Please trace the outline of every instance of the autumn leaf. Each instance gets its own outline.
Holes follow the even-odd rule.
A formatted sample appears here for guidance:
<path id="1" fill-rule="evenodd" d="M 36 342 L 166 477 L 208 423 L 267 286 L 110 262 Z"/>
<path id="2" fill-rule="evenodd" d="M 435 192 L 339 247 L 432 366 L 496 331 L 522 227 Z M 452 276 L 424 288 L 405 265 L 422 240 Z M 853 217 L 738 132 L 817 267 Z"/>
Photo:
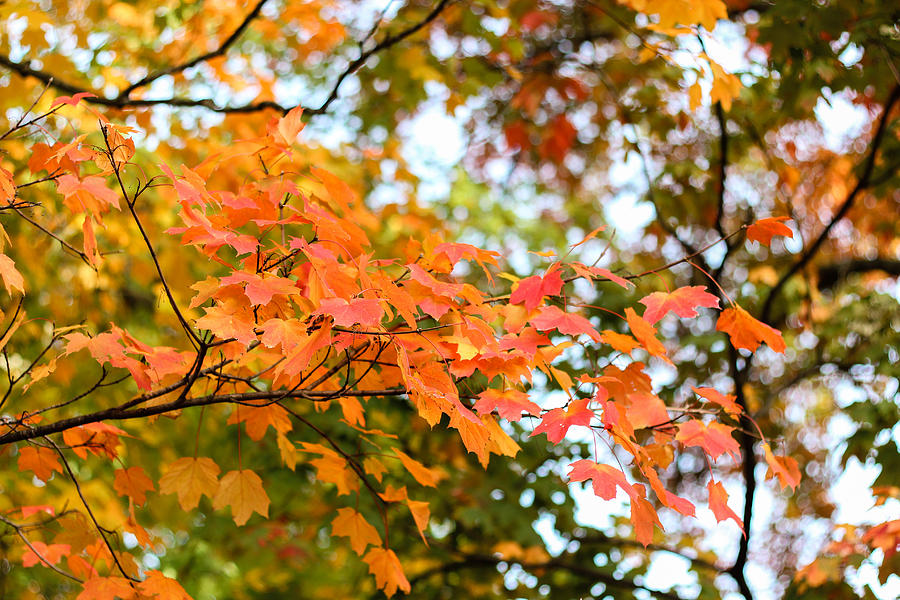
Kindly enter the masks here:
<path id="1" fill-rule="evenodd" d="M 793 231 L 783 223 L 788 221 L 790 217 L 782 216 L 780 217 L 771 217 L 761 219 L 747 227 L 747 239 L 751 241 L 756 241 L 765 246 L 769 246 L 773 236 L 784 236 L 789 238 L 793 238 Z"/>
<path id="2" fill-rule="evenodd" d="M 763 444 L 765 454 L 765 459 L 768 465 L 768 469 L 766 477 L 767 480 L 776 477 L 782 490 L 788 487 L 793 491 L 799 483 L 801 478 L 800 470 L 797 462 L 794 458 L 787 456 L 780 457 L 774 455 L 768 443 Z"/>
<path id="3" fill-rule="evenodd" d="M 45 482 L 49 480 L 53 471 L 63 474 L 63 468 L 59 461 L 58 453 L 52 449 L 39 446 L 26 446 L 19 449 L 18 465 L 19 471 L 32 471 L 37 478 Z"/>
<path id="4" fill-rule="evenodd" d="M 616 487 L 620 488 L 634 500 L 637 496 L 636 491 L 628 481 L 622 471 L 614 467 L 587 459 L 582 459 L 571 464 L 568 475 L 569 481 L 582 482 L 590 480 L 595 495 L 605 500 L 613 500 L 616 496 Z"/>
<path id="5" fill-rule="evenodd" d="M 726 453 L 730 454 L 735 460 L 739 460 L 740 448 L 736 440 L 731 436 L 732 428 L 717 422 L 706 424 L 696 419 L 692 419 L 684 423 L 679 424 L 676 439 L 686 446 L 693 446 L 702 448 L 713 460 Z"/>
<path id="6" fill-rule="evenodd" d="M 577 314 L 563 311 L 555 306 L 546 306 L 538 310 L 538 314 L 530 319 L 531 324 L 539 331 L 557 330 L 562 334 L 577 336 L 584 333 L 596 341 L 600 341 L 600 335 L 586 318 Z"/>
<path id="7" fill-rule="evenodd" d="M 657 329 L 637 314 L 630 306 L 625 311 L 627 321 L 633 335 L 641 344 L 644 349 L 650 354 L 658 357 L 671 364 L 671 360 L 666 355 L 666 349 L 656 337 Z"/>
<path id="8" fill-rule="evenodd" d="M 39 564 L 43 566 L 58 564 L 62 559 L 62 557 L 70 554 L 71 548 L 69 544 L 47 544 L 37 541 L 33 541 L 23 556 L 22 563 L 22 567 L 31 567 Z"/>
<path id="9" fill-rule="evenodd" d="M 268 509 L 270 501 L 262 485 L 261 479 L 254 471 L 244 469 L 227 472 L 219 483 L 218 489 L 212 500 L 214 510 L 220 510 L 227 506 L 231 507 L 233 518 L 236 524 L 240 526 L 245 524 L 254 511 L 264 517 L 268 517 Z"/>
<path id="10" fill-rule="evenodd" d="M 630 519 L 634 528 L 635 537 L 642 545 L 646 547 L 652 542 L 654 526 L 664 529 L 653 506 L 644 496 L 644 487 L 640 484 L 634 484 L 634 492 L 631 496 L 631 510 Z"/>
<path id="11" fill-rule="evenodd" d="M 736 396 L 732 395 L 726 395 L 719 392 L 714 388 L 706 387 L 697 388 L 692 386 L 691 389 L 699 396 L 724 408 L 729 415 L 736 416 L 742 412 L 741 406 L 736 403 Z"/>
<path id="12" fill-rule="evenodd" d="M 479 394 L 476 402 L 473 408 L 481 414 L 486 414 L 496 410 L 501 418 L 511 421 L 518 421 L 522 419 L 523 414 L 535 416 L 540 415 L 541 407 L 531 401 L 527 393 L 514 389 L 501 390 L 487 389 Z"/>
<path id="13" fill-rule="evenodd" d="M 686 286 L 670 292 L 654 292 L 638 301 L 647 307 L 642 316 L 652 326 L 670 311 L 683 318 L 691 318 L 698 315 L 696 308 L 701 307 L 715 308 L 719 306 L 719 299 L 707 291 L 705 286 Z"/>
<path id="14" fill-rule="evenodd" d="M 166 600 L 192 600 L 191 596 L 184 590 L 180 583 L 174 579 L 165 576 L 162 572 L 155 570 L 151 570 L 146 573 L 146 578 L 138 584 L 141 593 L 149 599 Z"/>
<path id="15" fill-rule="evenodd" d="M 115 474 L 113 487 L 120 495 L 129 497 L 138 505 L 143 505 L 146 501 L 146 492 L 156 488 L 142 467 L 138 466 L 115 470 Z"/>
<path id="16" fill-rule="evenodd" d="M 711 479 L 707 485 L 707 489 L 709 493 L 709 506 L 719 523 L 728 519 L 732 519 L 740 527 L 743 533 L 743 523 L 739 517 L 727 506 L 728 495 L 724 487 L 721 482 L 716 482 Z"/>
<path id="17" fill-rule="evenodd" d="M 82 591 L 75 600 L 131 600 L 136 598 L 136 590 L 128 579 L 121 577 L 109 576 L 111 577 L 94 576 L 84 582 Z"/>
<path id="18" fill-rule="evenodd" d="M 384 312 L 378 299 L 356 298 L 349 300 L 338 298 L 329 298 L 321 300 L 319 308 L 313 315 L 323 314 L 332 316 L 335 325 L 346 327 L 351 327 L 357 324 L 367 327 L 379 327 Z"/>
<path id="19" fill-rule="evenodd" d="M 0 276 L 8 293 L 12 294 L 14 290 L 21 294 L 25 294 L 25 284 L 23 276 L 16 268 L 14 261 L 5 254 L 0 253 Z"/>
<path id="20" fill-rule="evenodd" d="M 167 471 L 159 481 L 160 493 L 165 494 L 177 493 L 179 502 L 183 510 L 190 510 L 197 506 L 202 495 L 212 498 L 219 486 L 218 477 L 220 469 L 212 459 L 204 457 L 197 458 L 185 457 L 175 461 L 168 466 Z"/>
<path id="21" fill-rule="evenodd" d="M 336 536 L 349 537 L 351 547 L 356 554 L 362 555 L 368 545 L 380 546 L 381 538 L 376 529 L 356 510 L 349 508 L 338 508 L 338 515 L 332 522 L 332 533 Z"/>
<path id="22" fill-rule="evenodd" d="M 761 343 L 766 343 L 774 352 L 783 353 L 786 348 L 781 332 L 752 317 L 748 312 L 738 305 L 734 306 L 723 311 L 718 320 L 716 330 L 728 333 L 735 348 L 747 349 L 752 352 L 756 350 Z"/>
<path id="23" fill-rule="evenodd" d="M 431 487 L 436 487 L 439 477 L 435 471 L 426 467 L 399 449 L 395 448 L 392 450 L 400 459 L 402 463 L 409 473 L 415 478 L 417 482 L 424 486 Z"/>
<path id="24" fill-rule="evenodd" d="M 603 330 L 601 333 L 601 341 L 606 344 L 610 345 L 615 350 L 624 354 L 629 354 L 635 349 L 641 347 L 640 343 L 632 337 L 626 334 L 622 334 L 609 330 Z"/>
<path id="25" fill-rule="evenodd" d="M 564 284 L 560 276 L 559 266 L 555 264 L 542 276 L 535 275 L 521 280 L 516 284 L 509 301 L 513 304 L 524 304 L 527 310 L 532 310 L 539 306 L 544 297 L 558 295 Z"/>
<path id="26" fill-rule="evenodd" d="M 363 560 L 369 565 L 369 572 L 375 576 L 377 587 L 383 591 L 387 597 L 392 597 L 398 590 L 407 593 L 411 590 L 410 584 L 405 575 L 399 560 L 393 550 L 377 547 L 373 547 L 368 551 Z"/>
<path id="27" fill-rule="evenodd" d="M 589 407 L 590 399 L 578 399 L 570 402 L 567 407 L 551 409 L 541 417 L 541 421 L 531 433 L 530 438 L 545 432 L 549 441 L 556 444 L 560 443 L 567 433 L 569 428 L 573 426 L 589 426 L 595 414 Z"/>

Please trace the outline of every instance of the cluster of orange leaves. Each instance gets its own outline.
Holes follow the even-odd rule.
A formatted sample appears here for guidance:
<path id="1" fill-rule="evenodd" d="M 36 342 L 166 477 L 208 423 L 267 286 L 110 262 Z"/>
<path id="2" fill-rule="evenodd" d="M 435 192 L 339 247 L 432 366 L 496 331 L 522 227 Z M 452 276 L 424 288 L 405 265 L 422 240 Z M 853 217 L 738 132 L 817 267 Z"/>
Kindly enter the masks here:
<path id="1" fill-rule="evenodd" d="M 261 443 L 272 428 L 283 464 L 292 470 L 305 455 L 320 481 L 343 495 L 363 492 L 361 481 L 387 505 L 406 505 L 424 542 L 430 513 L 427 501 L 413 500 L 407 487 L 389 484 L 384 457 L 393 455 L 417 484 L 436 488 L 444 474 L 395 447 L 393 433 L 367 428 L 366 397 L 379 395 L 405 397 L 431 427 L 443 421 L 458 432 L 463 445 L 486 467 L 491 454 L 514 457 L 520 447 L 498 420 L 520 421 L 527 416 L 535 425 L 532 432 L 558 445 L 574 427 L 602 436 L 632 456 L 635 470 L 647 483 L 630 482 L 622 468 L 585 459 L 570 464 L 569 480 L 590 483 L 597 496 L 610 501 L 621 490 L 629 498 L 636 539 L 647 546 L 660 522 L 648 485 L 659 504 L 688 516 L 696 514 L 693 503 L 666 490 L 657 471 L 670 465 L 676 449 L 696 446 L 712 460 L 740 454 L 732 426 L 718 419 L 673 421 L 666 403 L 655 393 L 644 363 L 629 359 L 637 351 L 671 362 L 654 325 L 671 312 L 683 320 L 698 316 L 698 308 L 719 309 L 719 298 L 698 285 L 641 297 L 643 315 L 627 307 L 621 331 L 599 331 L 567 301 L 564 286 L 575 278 L 632 289 L 631 281 L 608 270 L 574 261 L 552 263 L 544 273 L 516 281 L 509 296 L 492 296 L 452 275 L 462 260 L 479 267 L 491 283 L 499 255 L 465 244 L 446 242 L 435 236 L 409 240 L 398 257 L 376 257 L 368 234 L 380 223 L 343 181 L 324 169 L 293 170 L 294 143 L 303 126 L 299 109 L 270 123 L 264 136 L 242 142 L 192 168 L 160 166 L 172 185 L 163 191 L 178 208 L 181 225 L 168 232 L 206 256 L 218 272 L 195 284 L 188 309 L 198 316 L 188 324 L 216 352 L 204 357 L 191 350 L 147 345 L 116 325 L 93 335 L 74 330 L 65 334 L 67 357 L 86 350 L 97 363 L 127 370 L 138 388 L 135 405 L 159 406 L 215 396 L 216 391 L 178 387 L 190 373 L 217 363 L 238 381 L 249 376 L 270 392 L 235 403 L 226 423 L 241 425 L 250 439 Z M 83 215 L 83 248 L 93 264 L 102 269 L 93 227 L 103 227 L 104 214 L 123 206 L 112 176 L 135 155 L 129 130 L 101 118 L 108 149 L 89 147 L 83 135 L 68 143 L 35 144 L 30 169 L 34 174 L 55 173 L 57 190 L 72 215 Z M 116 469 L 113 489 L 130 502 L 126 529 L 146 547 L 153 537 L 136 522 L 135 511 L 154 492 L 176 495 L 183 510 L 196 509 L 202 496 L 210 497 L 214 511 L 229 508 L 237 526 L 246 524 L 254 513 L 267 517 L 270 504 L 262 478 L 241 464 L 224 474 L 211 457 L 195 456 L 174 460 L 156 482 L 138 465 Z M 25 565 L 65 563 L 72 574 L 85 580 L 81 598 L 188 597 L 178 583 L 153 570 L 138 584 L 139 569 L 95 537 L 78 540 L 67 534 L 63 541 L 31 542 L 22 559 Z M 366 514 L 344 506 L 332 522 L 332 535 L 346 538 L 388 596 L 411 588 L 398 558 Z M 335 445 L 291 441 L 293 400 L 340 404 L 342 423 L 384 450 L 356 464 Z M 80 459 L 118 459 L 126 431 L 101 421 L 65 429 L 62 441 Z M 732 302 L 719 316 L 717 329 L 728 333 L 734 346 L 754 352 L 763 342 L 779 353 L 786 348 L 781 335 Z M 575 380 L 552 364 L 568 346 L 588 343 L 609 345 L 623 360 Z M 19 468 L 44 481 L 65 472 L 61 448 L 35 442 L 19 448 Z M 250 171 L 240 190 L 209 189 L 211 174 L 249 156 L 268 168 Z M 705 386 L 693 389 L 699 400 L 733 424 L 742 416 L 736 397 Z M 526 391 L 537 369 L 569 395 L 564 406 L 542 407 Z M 794 459 L 775 456 L 766 443 L 766 461 L 783 488 L 796 485 L 800 477 Z M 720 481 L 709 480 L 709 506 L 719 521 L 730 519 L 742 526 Z M 765 220 L 751 227 L 747 236 L 767 245 L 773 235 L 791 234 L 779 220 Z M 11 258 L 0 253 L 0 273 L 10 293 L 28 291 Z M 478 372 L 486 377 L 491 387 L 471 396 L 461 396 L 456 383 Z M 3 172 L 3 202 L 14 202 L 16 189 L 13 173 Z M 34 519 L 53 507 L 18 508 L 23 519 Z M 25 415 L 19 424 L 39 424 L 42 415 Z"/>

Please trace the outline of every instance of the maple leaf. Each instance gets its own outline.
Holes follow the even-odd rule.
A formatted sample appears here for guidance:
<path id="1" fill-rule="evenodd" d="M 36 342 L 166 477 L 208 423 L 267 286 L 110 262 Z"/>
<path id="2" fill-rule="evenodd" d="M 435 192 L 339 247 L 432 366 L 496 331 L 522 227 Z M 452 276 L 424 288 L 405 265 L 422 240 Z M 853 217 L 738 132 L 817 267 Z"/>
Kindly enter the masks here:
<path id="1" fill-rule="evenodd" d="M 380 546 L 381 538 L 376 529 L 356 510 L 349 508 L 338 508 L 338 515 L 332 522 L 332 535 L 349 537 L 352 550 L 361 557 L 368 545 Z"/>
<path id="2" fill-rule="evenodd" d="M 33 472 L 35 476 L 45 482 L 49 480 L 53 471 L 63 473 L 62 465 L 60 464 L 58 453 L 53 449 L 37 446 L 26 446 L 19 449 L 18 466 L 20 471 L 28 470 Z"/>
<path id="3" fill-rule="evenodd" d="M 218 489 L 212 500 L 214 509 L 218 510 L 230 505 L 235 523 L 239 526 L 244 525 L 255 511 L 264 517 L 268 517 L 269 499 L 262 485 L 262 481 L 256 473 L 249 469 L 232 470 L 225 474 L 219 483 Z"/>
<path id="4" fill-rule="evenodd" d="M 546 331 L 555 329 L 563 334 L 575 336 L 586 334 L 595 341 L 600 342 L 600 336 L 588 319 L 580 315 L 563 311 L 555 306 L 545 306 L 540 309 L 537 315 L 530 319 L 531 324 L 539 331 Z"/>
<path id="5" fill-rule="evenodd" d="M 656 337 L 657 329 L 637 314 L 631 307 L 625 308 L 626 319 L 631 330 L 634 336 L 641 344 L 644 349 L 650 354 L 658 357 L 670 363 L 672 362 L 666 355 L 666 351 L 663 345 Z"/>
<path id="6" fill-rule="evenodd" d="M 487 389 L 479 394 L 479 399 L 472 407 L 481 414 L 488 414 L 496 409 L 501 418 L 511 421 L 519 421 L 522 417 L 523 413 L 535 416 L 540 415 L 541 407 L 531 401 L 527 393 L 514 389 L 501 390 Z"/>
<path id="7" fill-rule="evenodd" d="M 168 466 L 167 471 L 159 481 L 160 493 L 165 494 L 177 493 L 179 502 L 183 510 L 190 510 L 197 506 L 202 495 L 206 495 L 211 498 L 215 494 L 219 484 L 218 479 L 220 468 L 212 459 L 204 457 L 197 458 L 185 457 L 175 461 Z"/>
<path id="8" fill-rule="evenodd" d="M 583 277 L 590 280 L 595 279 L 605 279 L 613 282 L 627 290 L 635 285 L 628 280 L 618 275 L 607 269 L 600 267 L 588 266 L 577 262 L 567 263 L 579 277 Z"/>
<path id="9" fill-rule="evenodd" d="M 24 554 L 22 560 L 23 567 L 30 567 L 39 564 L 45 566 L 58 564 L 64 555 L 68 555 L 72 547 L 68 544 L 47 544 L 38 541 L 34 541 Z"/>
<path id="10" fill-rule="evenodd" d="M 737 461 L 739 457 L 740 448 L 737 442 L 731 435 L 733 428 L 717 422 L 706 424 L 696 419 L 692 419 L 679 425 L 676 439 L 686 446 L 700 447 L 714 460 L 723 454 L 728 453 Z"/>
<path id="11" fill-rule="evenodd" d="M 609 345 L 615 350 L 624 354 L 629 354 L 636 348 L 641 347 L 641 344 L 632 337 L 626 334 L 621 334 L 608 329 L 601 332 L 601 341 Z"/>
<path id="12" fill-rule="evenodd" d="M 433 470 L 428 468 L 405 453 L 395 447 L 393 451 L 400 459 L 402 463 L 409 473 L 415 478 L 417 482 L 424 486 L 431 487 L 435 487 L 440 478 L 438 474 Z"/>
<path id="13" fill-rule="evenodd" d="M 599 497 L 605 500 L 613 500 L 616 496 L 616 487 L 620 488 L 633 499 L 637 497 L 635 489 L 629 483 L 622 471 L 614 467 L 587 459 L 583 459 L 571 463 L 568 475 L 569 481 L 582 482 L 591 480 L 593 491 Z"/>
<path id="14" fill-rule="evenodd" d="M 136 598 L 136 591 L 129 580 L 123 577 L 108 577 L 94 576 L 85 581 L 83 585 L 83 591 L 77 596 L 76 600 L 131 600 Z"/>
<path id="15" fill-rule="evenodd" d="M 517 284 L 510 297 L 510 303 L 515 304 L 523 303 L 528 310 L 532 310 L 538 306 L 546 296 L 557 296 L 565 283 L 560 277 L 560 271 L 556 263 L 542 276 L 536 275 L 520 280 Z"/>
<path id="16" fill-rule="evenodd" d="M 144 596 L 161 600 L 192 600 L 190 595 L 186 592 L 178 581 L 165 576 L 162 572 L 155 570 L 151 570 L 146 572 L 146 578 L 137 585 Z"/>
<path id="17" fill-rule="evenodd" d="M 724 408 L 727 413 L 733 416 L 739 415 L 742 411 L 740 405 L 736 403 L 736 396 L 732 395 L 725 395 L 710 387 L 702 387 L 698 388 L 692 386 L 692 390 L 699 396 Z"/>
<path id="18" fill-rule="evenodd" d="M 691 318 L 699 315 L 695 308 L 700 307 L 718 308 L 720 299 L 708 292 L 706 286 L 685 286 L 670 292 L 653 292 L 638 301 L 647 307 L 642 316 L 649 323 L 653 325 L 669 312 L 675 312 L 680 318 Z"/>
<path id="19" fill-rule="evenodd" d="M 368 551 L 363 560 L 369 565 L 369 572 L 375 576 L 377 587 L 383 591 L 387 597 L 391 597 L 398 590 L 408 593 L 411 589 L 410 584 L 405 575 L 400 562 L 393 550 L 377 547 L 373 547 Z"/>
<path id="20" fill-rule="evenodd" d="M 747 239 L 751 241 L 756 241 L 763 245 L 768 246 L 770 245 L 772 237 L 778 235 L 793 238 L 793 231 L 783 223 L 790 218 L 785 216 L 779 217 L 770 217 L 761 219 L 747 227 Z"/>
<path id="21" fill-rule="evenodd" d="M 286 410 L 276 403 L 271 403 L 260 406 L 244 405 L 238 405 L 229 417 L 227 424 L 245 423 L 247 434 L 253 441 L 259 441 L 264 437 L 267 430 L 270 425 L 278 434 L 284 434 L 292 430 L 293 425 Z"/>
<path id="22" fill-rule="evenodd" d="M 0 276 L 8 293 L 12 294 L 14 290 L 21 294 L 25 294 L 25 284 L 24 279 L 20 272 L 17 270 L 14 262 L 11 258 L 4 254 L 0 253 Z"/>
<path id="23" fill-rule="evenodd" d="M 711 479 L 707 486 L 709 494 L 709 506 L 716 518 L 718 523 L 730 519 L 734 520 L 743 532 L 743 523 L 736 513 L 727 506 L 728 495 L 724 487 L 721 482 L 716 482 Z"/>
<path id="24" fill-rule="evenodd" d="M 381 303 L 378 299 L 354 298 L 348 301 L 342 298 L 328 298 L 320 301 L 319 309 L 315 311 L 313 315 L 325 314 L 333 317 L 335 325 L 349 327 L 358 324 L 369 327 L 378 327 L 384 314 Z"/>
<path id="25" fill-rule="evenodd" d="M 776 476 L 783 491 L 787 487 L 791 487 L 792 492 L 800 482 L 801 475 L 797 461 L 791 457 L 786 456 L 780 457 L 774 455 L 768 443 L 764 444 L 765 459 L 768 465 L 768 469 L 766 477 L 767 480 Z"/>
<path id="26" fill-rule="evenodd" d="M 146 492 L 155 489 L 154 485 L 142 467 L 138 466 L 115 470 L 115 474 L 113 487 L 120 495 L 129 497 L 138 505 L 143 505 L 146 501 Z"/>
<path id="27" fill-rule="evenodd" d="M 542 416 L 541 421 L 529 436 L 533 437 L 542 433 L 546 433 L 548 440 L 553 443 L 559 444 L 572 426 L 589 426 L 591 421 L 595 414 L 589 407 L 590 399 L 577 399 L 570 402 L 566 408 L 556 408 L 548 411 Z"/>
<path id="28" fill-rule="evenodd" d="M 721 313 L 716 326 L 716 330 L 725 332 L 730 336 L 733 347 L 755 351 L 761 343 L 766 343 L 774 352 L 783 353 L 786 348 L 781 332 L 756 319 L 740 306 L 736 305 L 734 307 L 726 309 Z"/>
<path id="29" fill-rule="evenodd" d="M 418 531 L 423 541 L 427 547 L 428 543 L 424 534 L 425 531 L 428 526 L 431 512 L 429 503 L 425 501 L 415 501 L 407 498 L 406 503 L 412 515 Z"/>
<path id="30" fill-rule="evenodd" d="M 93 98 L 97 96 L 89 92 L 79 92 L 71 96 L 60 96 L 54 99 L 53 103 L 51 105 L 51 109 L 64 104 L 71 106 L 75 106 L 82 100 L 86 98 Z"/>
<path id="31" fill-rule="evenodd" d="M 630 519 L 634 528 L 635 537 L 643 546 L 647 547 L 652 541 L 654 525 L 664 530 L 654 506 L 644 497 L 644 488 L 642 484 L 633 484 L 634 490 L 634 494 L 631 499 L 631 510 Z"/>

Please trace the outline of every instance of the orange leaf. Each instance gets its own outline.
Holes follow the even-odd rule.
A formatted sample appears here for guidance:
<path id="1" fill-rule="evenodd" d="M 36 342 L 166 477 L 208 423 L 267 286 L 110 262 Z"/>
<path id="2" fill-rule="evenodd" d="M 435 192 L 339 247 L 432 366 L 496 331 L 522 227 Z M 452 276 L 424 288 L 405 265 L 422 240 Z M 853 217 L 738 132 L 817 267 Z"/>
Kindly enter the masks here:
<path id="1" fill-rule="evenodd" d="M 560 271 L 556 263 L 542 276 L 536 275 L 520 280 L 517 284 L 510 297 L 510 303 L 515 304 L 523 303 L 528 310 L 532 310 L 538 306 L 546 296 L 557 296 L 565 283 L 559 276 Z"/>
<path id="2" fill-rule="evenodd" d="M 707 387 L 692 387 L 691 389 L 699 396 L 707 400 L 723 407 L 727 413 L 733 416 L 739 415 L 743 409 L 735 402 L 737 396 L 731 395 L 726 395 L 722 394 L 713 388 Z"/>
<path id="3" fill-rule="evenodd" d="M 45 482 L 49 480 L 53 471 L 63 473 L 57 452 L 53 449 L 36 446 L 26 446 L 19 450 L 18 465 L 19 471 L 24 471 L 28 470 L 33 472 L 35 476 Z"/>
<path id="4" fill-rule="evenodd" d="M 756 350 L 762 341 L 776 352 L 783 353 L 786 348 L 781 332 L 756 319 L 740 306 L 736 305 L 734 307 L 726 309 L 721 313 L 717 323 L 716 329 L 727 333 L 730 337 L 734 347 L 746 349 L 752 352 Z"/>
<path id="5" fill-rule="evenodd" d="M 115 471 L 114 484 L 114 488 L 120 495 L 130 497 L 137 505 L 143 505 L 146 501 L 146 492 L 155 489 L 154 485 L 142 467 L 137 466 L 124 469 L 119 469 Z"/>
<path id="6" fill-rule="evenodd" d="M 646 547 L 651 543 L 653 535 L 654 525 L 664 529 L 652 504 L 644 498 L 644 487 L 640 484 L 634 484 L 635 491 L 631 501 L 631 513 L 630 518 L 633 525 L 636 540 Z"/>
<path id="7" fill-rule="evenodd" d="M 634 336 L 642 345 L 649 354 L 656 356 L 670 363 L 671 362 L 666 355 L 666 351 L 663 345 L 656 337 L 657 329 L 637 314 L 631 307 L 625 309 L 626 318 L 629 326 Z"/>
<path id="8" fill-rule="evenodd" d="M 621 334 L 608 329 L 601 332 L 601 341 L 609 345 L 615 350 L 624 354 L 629 354 L 636 348 L 642 346 L 633 337 L 626 334 Z"/>
<path id="9" fill-rule="evenodd" d="M 368 551 L 363 560 L 369 565 L 369 572 L 375 576 L 377 587 L 383 590 L 387 597 L 393 596 L 398 589 L 406 593 L 411 590 L 410 584 L 406 578 L 399 560 L 392 550 L 378 547 L 374 547 Z"/>
<path id="10" fill-rule="evenodd" d="M 415 478 L 417 482 L 424 486 L 431 487 L 436 487 L 440 478 L 436 472 L 428 468 L 405 453 L 398 449 L 394 448 L 393 452 L 397 454 L 407 471 Z"/>
<path id="11" fill-rule="evenodd" d="M 801 475 L 797 461 L 791 457 L 778 457 L 773 454 L 769 444 L 764 444 L 765 458 L 769 468 L 767 472 L 766 480 L 776 476 L 783 491 L 787 487 L 791 487 L 792 492 L 800 482 Z"/>
<path id="12" fill-rule="evenodd" d="M 376 529 L 356 510 L 349 508 L 338 508 L 338 515 L 332 522 L 332 535 L 348 537 L 352 548 L 355 553 L 362 555 L 368 545 L 380 546 L 381 542 L 380 536 Z"/>
<path id="13" fill-rule="evenodd" d="M 21 564 L 25 567 L 30 567 L 39 564 L 43 566 L 50 565 L 55 565 L 61 561 L 62 557 L 70 553 L 71 549 L 70 544 L 52 544 L 48 545 L 41 542 L 36 541 L 31 543 L 31 547 L 24 553 Z"/>
<path id="14" fill-rule="evenodd" d="M 711 480 L 707 486 L 709 493 L 709 505 L 718 522 L 730 519 L 734 520 L 743 532 L 743 524 L 740 518 L 727 506 L 728 495 L 722 483 Z"/>
<path id="15" fill-rule="evenodd" d="M 412 515 L 417 528 L 423 541 L 427 547 L 428 543 L 424 534 L 425 530 L 428 526 L 430 518 L 430 507 L 428 502 L 424 501 L 415 501 L 407 499 L 406 502 L 409 509 Z"/>
<path id="16" fill-rule="evenodd" d="M 152 570 L 147 572 L 147 578 L 137 585 L 141 589 L 142 595 L 160 600 L 192 600 L 191 597 L 176 580 L 167 577 L 159 571 Z"/>
<path id="17" fill-rule="evenodd" d="M 83 591 L 77 596 L 76 600 L 131 600 L 136 597 L 136 590 L 132 586 L 130 581 L 123 577 L 106 577 L 94 576 L 83 583 Z"/>
<path id="18" fill-rule="evenodd" d="M 213 498 L 213 509 L 218 510 L 230 505 L 235 523 L 240 526 L 246 524 L 253 512 L 257 512 L 264 517 L 268 517 L 269 498 L 263 488 L 261 479 L 255 472 L 245 469 L 231 471 L 224 475 L 219 484 L 218 490 Z"/>
<path id="19" fill-rule="evenodd" d="M 706 286 L 685 286 L 670 292 L 655 292 L 646 296 L 638 301 L 647 307 L 643 315 L 644 320 L 653 325 L 669 312 L 674 312 L 681 318 L 691 318 L 698 315 L 696 308 L 701 307 L 718 308 L 720 299 L 706 291 Z"/>
<path id="20" fill-rule="evenodd" d="M 717 422 L 713 422 L 707 425 L 695 418 L 677 426 L 678 432 L 675 438 L 686 446 L 693 446 L 702 448 L 711 458 L 716 459 L 723 454 L 729 453 L 735 460 L 739 459 L 740 448 L 736 440 L 731 436 L 732 428 Z"/>
<path id="21" fill-rule="evenodd" d="M 218 476 L 220 469 L 212 459 L 204 457 L 197 458 L 185 457 L 175 461 L 169 465 L 166 474 L 159 480 L 160 493 L 166 494 L 177 493 L 179 503 L 184 510 L 189 510 L 197 506 L 202 495 L 212 498 L 218 487 Z"/>
<path id="22" fill-rule="evenodd" d="M 789 217 L 783 216 L 779 217 L 772 217 L 761 219 L 751 225 L 747 229 L 747 239 L 753 241 L 757 241 L 763 245 L 768 246 L 770 245 L 772 237 L 776 235 L 793 238 L 793 231 L 782 222 L 789 220 Z"/>
<path id="23" fill-rule="evenodd" d="M 12 294 L 14 289 L 23 295 L 25 293 L 24 280 L 20 272 L 16 269 L 14 261 L 5 254 L 0 254 L 0 276 L 8 293 Z"/>

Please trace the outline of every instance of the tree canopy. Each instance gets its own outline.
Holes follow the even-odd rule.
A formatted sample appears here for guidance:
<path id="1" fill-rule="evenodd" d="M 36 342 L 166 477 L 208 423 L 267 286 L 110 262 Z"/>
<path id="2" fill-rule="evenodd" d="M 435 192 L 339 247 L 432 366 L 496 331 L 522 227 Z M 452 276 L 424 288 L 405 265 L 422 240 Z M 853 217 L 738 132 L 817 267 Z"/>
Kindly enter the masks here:
<path id="1" fill-rule="evenodd" d="M 9 0 L 0 4 L 0 331 L 0 596 L 14 598 L 149 599 L 390 597 L 449 598 L 885 598 L 900 587 L 900 285 L 900 12 L 887 1 L 642 0 L 259 0 L 247 3 L 170 0 Z"/>

